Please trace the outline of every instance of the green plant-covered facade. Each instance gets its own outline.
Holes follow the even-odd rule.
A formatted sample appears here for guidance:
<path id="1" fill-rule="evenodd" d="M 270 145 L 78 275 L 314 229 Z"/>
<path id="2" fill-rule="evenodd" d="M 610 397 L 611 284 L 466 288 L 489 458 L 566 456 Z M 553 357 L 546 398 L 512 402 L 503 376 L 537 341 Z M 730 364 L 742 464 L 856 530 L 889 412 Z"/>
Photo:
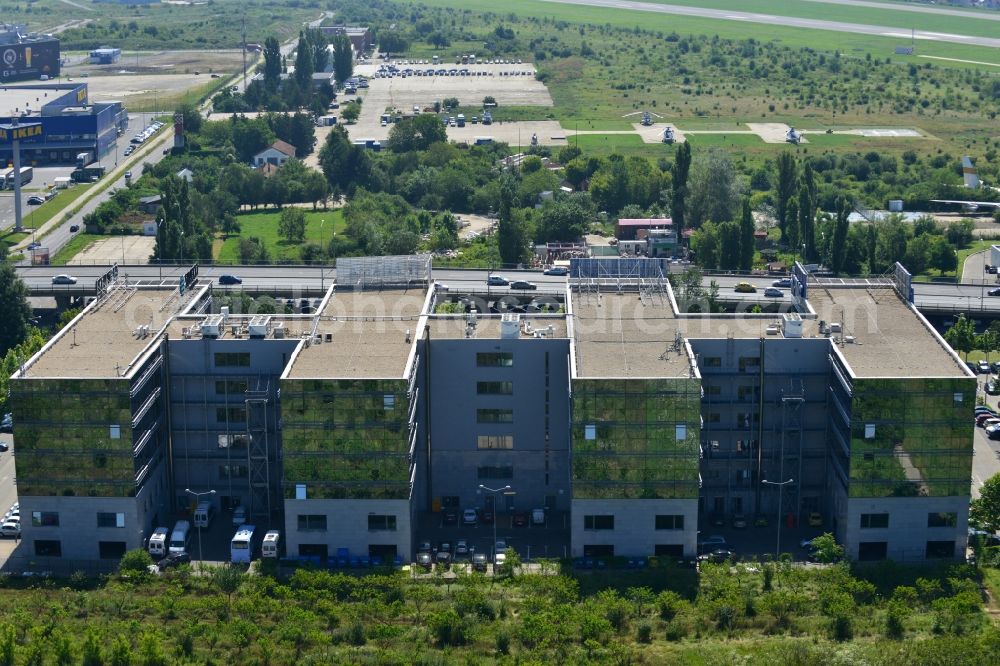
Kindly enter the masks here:
<path id="1" fill-rule="evenodd" d="M 309 499 L 408 499 L 410 495 L 412 430 L 409 423 L 410 405 L 407 380 L 367 379 L 285 379 L 281 386 L 283 471 L 284 497 L 294 498 L 296 485 L 306 484 Z"/>
<path id="2" fill-rule="evenodd" d="M 24 379 L 11 382 L 11 401 L 13 410 L 17 415 L 17 472 L 18 494 L 26 496 L 53 496 L 129 497 L 136 494 L 136 463 L 133 449 L 132 400 L 129 379 L 110 378 L 106 379 Z"/>
<path id="3" fill-rule="evenodd" d="M 699 486 L 700 380 L 686 378 L 659 379 L 572 379 L 572 471 L 573 499 L 697 499 Z"/>

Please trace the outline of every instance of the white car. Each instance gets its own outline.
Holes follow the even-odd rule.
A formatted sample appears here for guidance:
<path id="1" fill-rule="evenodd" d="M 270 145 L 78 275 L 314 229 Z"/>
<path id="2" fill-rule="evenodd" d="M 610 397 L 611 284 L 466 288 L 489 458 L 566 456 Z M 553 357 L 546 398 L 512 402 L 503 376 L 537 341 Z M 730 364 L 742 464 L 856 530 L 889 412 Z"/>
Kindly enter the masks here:
<path id="1" fill-rule="evenodd" d="M 478 515 L 475 509 L 470 508 L 464 510 L 462 520 L 463 525 L 471 526 L 475 526 L 478 521 Z"/>
<path id="2" fill-rule="evenodd" d="M 7 537 L 18 537 L 21 533 L 21 526 L 19 521 L 5 521 L 0 527 L 0 536 Z"/>
<path id="3" fill-rule="evenodd" d="M 233 514 L 232 523 L 234 527 L 238 527 L 246 523 L 246 510 L 244 506 L 240 505 L 235 508 Z"/>

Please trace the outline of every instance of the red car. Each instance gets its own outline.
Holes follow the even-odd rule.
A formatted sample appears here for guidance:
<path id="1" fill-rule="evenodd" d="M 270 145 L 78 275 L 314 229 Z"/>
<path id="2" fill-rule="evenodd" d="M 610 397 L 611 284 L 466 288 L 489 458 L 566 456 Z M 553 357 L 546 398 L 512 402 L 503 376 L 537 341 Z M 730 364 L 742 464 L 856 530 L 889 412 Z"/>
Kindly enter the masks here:
<path id="1" fill-rule="evenodd" d="M 529 517 L 527 512 L 523 511 L 517 511 L 513 514 L 512 523 L 513 527 L 527 527 Z"/>

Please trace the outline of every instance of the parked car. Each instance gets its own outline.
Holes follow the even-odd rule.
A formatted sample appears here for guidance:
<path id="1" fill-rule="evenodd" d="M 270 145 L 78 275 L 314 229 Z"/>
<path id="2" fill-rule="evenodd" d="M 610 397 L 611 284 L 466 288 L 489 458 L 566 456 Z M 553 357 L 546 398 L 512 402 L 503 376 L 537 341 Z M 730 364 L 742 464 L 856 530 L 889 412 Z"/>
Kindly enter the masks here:
<path id="1" fill-rule="evenodd" d="M 428 552 L 428 553 L 432 551 L 432 547 L 430 541 L 421 541 L 417 549 L 417 552 Z"/>
<path id="2" fill-rule="evenodd" d="M 506 554 L 508 547 L 504 540 L 497 540 L 494 549 L 495 554 L 494 563 L 496 565 L 501 565 L 506 559 Z"/>
<path id="3" fill-rule="evenodd" d="M 477 553 L 472 554 L 471 562 L 472 568 L 475 571 L 485 572 L 487 569 L 487 557 L 485 553 Z"/>
<path id="4" fill-rule="evenodd" d="M 0 536 L 7 537 L 11 537 L 11 538 L 20 536 L 21 530 L 20 522 L 6 521 L 0 527 Z"/>
<path id="5" fill-rule="evenodd" d="M 978 362 L 977 366 L 979 374 L 990 374 L 990 366 L 988 362 L 984 360 Z"/>
<path id="6" fill-rule="evenodd" d="M 698 542 L 698 549 L 703 552 L 712 550 L 718 548 L 725 547 L 727 543 L 724 536 L 720 535 L 710 535 L 703 540 Z"/>
<path id="7" fill-rule="evenodd" d="M 741 281 L 734 286 L 734 291 L 738 293 L 756 293 L 757 289 L 754 285 L 750 283 L 745 281 Z"/>
<path id="8" fill-rule="evenodd" d="M 234 285 L 242 283 L 242 279 L 236 275 L 228 274 L 219 275 L 218 282 L 221 285 Z"/>
<path id="9" fill-rule="evenodd" d="M 426 570 L 430 570 L 433 565 L 433 560 L 432 556 L 430 552 L 418 552 L 416 560 L 416 564 Z"/>
<path id="10" fill-rule="evenodd" d="M 186 552 L 181 552 L 168 555 L 157 562 L 155 566 L 161 571 L 165 569 L 183 564 L 190 563 L 191 559 L 190 554 Z"/>
<path id="11" fill-rule="evenodd" d="M 784 293 L 780 289 L 773 287 L 769 287 L 765 289 L 764 294 L 765 297 L 779 298 L 783 297 Z"/>
<path id="12" fill-rule="evenodd" d="M 715 563 L 722 563 L 735 558 L 736 556 L 735 552 L 725 548 L 717 548 L 708 553 L 701 555 L 697 558 L 700 561 L 709 561 Z"/>
<path id="13" fill-rule="evenodd" d="M 510 283 L 507 279 L 500 275 L 490 275 L 487 279 L 486 284 L 490 286 L 506 286 Z"/>
<path id="14" fill-rule="evenodd" d="M 537 284 L 527 281 L 519 280 L 511 283 L 510 286 L 511 289 L 524 290 L 533 290 L 537 289 Z"/>
<path id="15" fill-rule="evenodd" d="M 791 278 L 782 278 L 772 282 L 772 287 L 788 288 L 792 287 L 791 286 Z"/>
<path id="16" fill-rule="evenodd" d="M 745 515 L 741 513 L 736 513 L 733 517 L 732 523 L 733 527 L 741 529 L 747 527 L 747 521 Z"/>
<path id="17" fill-rule="evenodd" d="M 124 175 L 125 179 L 127 180 L 131 180 L 132 176 L 132 172 L 129 170 L 127 170 Z"/>
<path id="18" fill-rule="evenodd" d="M 448 508 L 443 511 L 443 516 L 442 521 L 444 525 L 458 525 L 458 513 L 456 509 L 452 508 Z"/>
<path id="19" fill-rule="evenodd" d="M 529 518 L 527 511 L 515 511 L 512 518 L 512 526 L 517 527 L 527 527 Z"/>
<path id="20" fill-rule="evenodd" d="M 71 225 L 69 229 L 71 233 L 75 233 L 79 231 L 79 225 L 73 224 L 75 225 Z"/>
<path id="21" fill-rule="evenodd" d="M 988 381 L 985 386 L 985 390 L 986 394 L 991 395 L 995 395 L 1000 394 L 1000 386 L 997 382 L 993 381 Z"/>
<path id="22" fill-rule="evenodd" d="M 568 275 L 569 271 L 567 267 L 561 266 L 553 266 L 544 270 L 543 273 L 545 275 L 564 276 Z"/>
<path id="23" fill-rule="evenodd" d="M 469 556 L 470 551 L 466 540 L 462 539 L 456 542 L 455 551 L 455 558 L 465 558 Z"/>
<path id="24" fill-rule="evenodd" d="M 450 546 L 447 544 L 442 544 L 435 556 L 436 562 L 440 564 L 450 564 L 452 561 L 452 554 L 450 550 Z"/>
<path id="25" fill-rule="evenodd" d="M 40 205 L 44 203 L 44 198 L 40 196 L 36 195 L 31 195 L 27 200 L 27 205 Z"/>
<path id="26" fill-rule="evenodd" d="M 495 518 L 492 510 L 488 509 L 485 509 L 480 512 L 479 517 L 480 522 L 484 524 L 493 524 Z"/>
<path id="27" fill-rule="evenodd" d="M 244 506 L 240 505 L 235 508 L 233 512 L 232 523 L 233 527 L 238 527 L 246 523 L 246 510 Z"/>
<path id="28" fill-rule="evenodd" d="M 59 274 L 52 277 L 52 284 L 62 284 L 71 285 L 77 283 L 77 278 L 67 274 Z"/>
<path id="29" fill-rule="evenodd" d="M 987 435 L 990 440 L 1000 440 L 1000 430 L 994 430 L 987 432 Z"/>
<path id="30" fill-rule="evenodd" d="M 811 512 L 808 518 L 808 522 L 809 526 L 817 527 L 821 527 L 823 524 L 823 520 L 821 514 L 818 512 Z"/>
<path id="31" fill-rule="evenodd" d="M 0 432 L 12 433 L 13 427 L 13 418 L 11 413 L 6 413 L 0 421 Z"/>
<path id="32" fill-rule="evenodd" d="M 475 526 L 478 521 L 478 515 L 475 509 L 470 508 L 464 510 L 462 520 L 463 524 L 469 526 Z"/>
<path id="33" fill-rule="evenodd" d="M 988 290 L 987 294 L 991 296 L 1000 296 L 1000 288 L 995 288 Z"/>
<path id="34" fill-rule="evenodd" d="M 1000 418 L 992 414 L 985 413 L 976 418 L 976 425 L 981 428 L 985 428 L 996 423 L 1000 423 Z"/>

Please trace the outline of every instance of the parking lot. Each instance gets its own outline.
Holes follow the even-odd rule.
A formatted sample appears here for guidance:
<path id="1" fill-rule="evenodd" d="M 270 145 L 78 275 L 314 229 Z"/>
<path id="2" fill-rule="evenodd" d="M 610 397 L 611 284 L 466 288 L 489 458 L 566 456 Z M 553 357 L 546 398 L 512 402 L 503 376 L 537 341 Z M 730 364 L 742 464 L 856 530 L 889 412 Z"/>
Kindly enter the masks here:
<path id="1" fill-rule="evenodd" d="M 496 517 L 496 539 L 505 541 L 510 549 L 515 550 L 523 561 L 540 558 L 563 558 L 569 555 L 569 512 L 548 511 L 545 525 L 532 524 L 530 519 L 525 527 L 514 527 L 511 514 L 502 512 Z M 414 553 L 409 555 L 414 558 L 420 542 L 427 541 L 436 549 L 441 542 L 448 542 L 453 549 L 458 540 L 463 539 L 477 552 L 487 553 L 488 560 L 492 561 L 494 538 L 494 525 L 479 522 L 475 525 L 462 525 L 459 519 L 455 525 L 444 525 L 442 512 L 434 513 L 419 513 L 414 541 Z"/>

